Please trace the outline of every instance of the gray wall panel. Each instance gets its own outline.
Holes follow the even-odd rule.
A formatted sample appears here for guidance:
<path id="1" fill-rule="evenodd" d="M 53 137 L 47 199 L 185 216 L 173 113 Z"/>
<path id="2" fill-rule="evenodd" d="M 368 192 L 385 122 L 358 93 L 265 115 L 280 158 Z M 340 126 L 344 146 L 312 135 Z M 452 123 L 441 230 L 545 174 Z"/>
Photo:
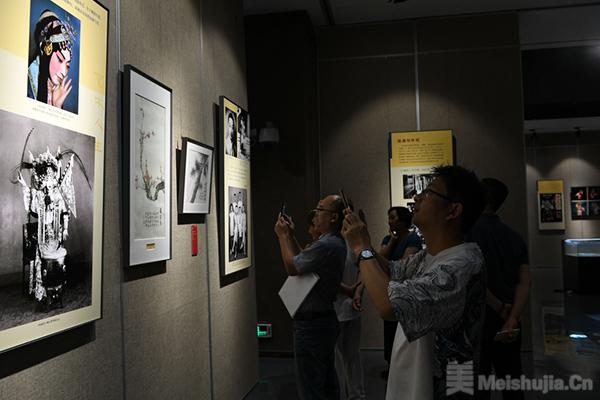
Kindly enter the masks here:
<path id="1" fill-rule="evenodd" d="M 210 398 L 212 390 L 216 399 L 240 399 L 258 380 L 257 346 L 255 331 L 256 313 L 253 275 L 235 284 L 220 289 L 219 280 L 216 181 L 213 181 L 211 211 L 204 224 L 199 224 L 199 255 L 191 258 L 189 225 L 178 225 L 176 208 L 177 188 L 174 179 L 171 193 L 173 202 L 172 219 L 173 258 L 166 264 L 166 273 L 125 283 L 123 296 L 125 328 L 125 351 L 126 393 L 128 398 Z M 208 0 L 200 2 L 135 1 L 122 3 L 123 26 L 123 63 L 131 63 L 163 82 L 173 90 L 173 130 L 172 175 L 175 180 L 175 147 L 181 148 L 181 137 L 186 136 L 211 145 L 215 145 L 214 106 L 222 94 L 245 106 L 246 100 L 243 29 L 240 2 Z"/>
<path id="2" fill-rule="evenodd" d="M 412 130 L 416 129 L 414 82 L 414 57 L 395 57 L 386 59 L 380 58 L 321 62 L 319 66 L 320 76 L 321 191 L 323 195 L 336 192 L 341 188 L 351 197 L 356 208 L 362 208 L 366 214 L 373 241 L 376 247 L 388 231 L 387 220 L 387 210 L 390 205 L 388 139 L 390 131 Z M 365 295 L 365 310 L 362 314 L 362 346 L 368 348 L 381 348 L 383 344 L 383 324 L 367 295 Z"/>
<path id="3" fill-rule="evenodd" d="M 340 25 L 332 27 L 319 28 L 319 59 L 329 59 L 353 57 L 378 56 L 391 54 L 412 53 L 414 46 L 412 35 L 414 25 L 411 21 L 388 24 L 350 25 Z"/>
<path id="4" fill-rule="evenodd" d="M 419 55 L 422 129 L 452 129 L 456 140 L 457 163 L 474 170 L 479 177 L 497 177 L 509 186 L 510 194 L 500 211 L 502 219 L 526 238 L 527 234 L 525 199 L 525 180 L 524 157 L 521 116 L 519 58 L 519 49 L 512 48 L 477 51 L 449 52 Z"/>
<path id="5" fill-rule="evenodd" d="M 418 51 L 442 51 L 447 50 L 486 47 L 513 46 L 519 43 L 517 13 L 504 13 L 495 15 L 475 16 L 466 16 L 426 19 L 417 22 L 418 40 Z"/>

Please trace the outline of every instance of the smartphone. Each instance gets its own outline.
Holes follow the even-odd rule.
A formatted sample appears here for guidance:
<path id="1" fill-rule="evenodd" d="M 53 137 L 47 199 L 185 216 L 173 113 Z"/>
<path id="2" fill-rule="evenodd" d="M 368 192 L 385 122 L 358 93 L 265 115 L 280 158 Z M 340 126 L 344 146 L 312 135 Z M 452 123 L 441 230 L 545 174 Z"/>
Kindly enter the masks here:
<path id="1" fill-rule="evenodd" d="M 350 208 L 350 205 L 347 198 L 342 188 L 341 190 L 340 188 L 339 193 L 341 198 L 344 205 L 344 209 Z"/>
<path id="2" fill-rule="evenodd" d="M 284 201 L 281 206 L 280 213 L 283 217 L 287 217 L 286 202 Z"/>
<path id="3" fill-rule="evenodd" d="M 514 340 L 521 330 L 517 328 L 518 329 L 497 331 L 493 340 L 496 341 L 502 341 L 507 339 L 511 339 Z"/>

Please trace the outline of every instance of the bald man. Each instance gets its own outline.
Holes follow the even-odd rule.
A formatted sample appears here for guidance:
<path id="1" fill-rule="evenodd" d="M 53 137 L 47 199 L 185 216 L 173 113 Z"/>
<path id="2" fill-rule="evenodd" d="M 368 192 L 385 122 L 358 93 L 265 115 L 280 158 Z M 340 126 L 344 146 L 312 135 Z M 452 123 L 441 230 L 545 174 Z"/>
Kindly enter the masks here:
<path id="1" fill-rule="evenodd" d="M 315 231 L 320 233 L 319 238 L 303 251 L 296 239 L 292 219 L 288 216 L 280 214 L 274 228 L 278 238 L 283 262 L 287 273 L 292 276 L 315 273 L 319 276 L 319 281 L 308 295 L 295 315 L 293 323 L 294 333 L 294 353 L 298 392 L 301 399 L 339 399 L 339 388 L 335 368 L 335 345 L 339 330 L 339 324 L 334 310 L 333 303 L 339 290 L 346 259 L 346 245 L 340 233 L 343 220 L 343 203 L 338 195 L 329 195 L 320 200 L 314 210 L 313 222 Z"/>

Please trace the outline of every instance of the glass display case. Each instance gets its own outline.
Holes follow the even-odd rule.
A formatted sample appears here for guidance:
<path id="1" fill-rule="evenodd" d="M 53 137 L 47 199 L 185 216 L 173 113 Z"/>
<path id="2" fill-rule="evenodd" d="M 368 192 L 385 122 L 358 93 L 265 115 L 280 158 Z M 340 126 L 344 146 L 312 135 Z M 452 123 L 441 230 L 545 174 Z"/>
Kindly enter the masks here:
<path id="1" fill-rule="evenodd" d="M 564 289 L 580 293 L 600 293 L 600 238 L 594 238 L 590 239 L 567 239 L 563 241 L 563 279 Z"/>
<path id="2" fill-rule="evenodd" d="M 600 238 L 596 238 L 592 239 L 568 239 L 564 240 L 564 254 L 569 256 L 582 257 L 600 257 Z"/>

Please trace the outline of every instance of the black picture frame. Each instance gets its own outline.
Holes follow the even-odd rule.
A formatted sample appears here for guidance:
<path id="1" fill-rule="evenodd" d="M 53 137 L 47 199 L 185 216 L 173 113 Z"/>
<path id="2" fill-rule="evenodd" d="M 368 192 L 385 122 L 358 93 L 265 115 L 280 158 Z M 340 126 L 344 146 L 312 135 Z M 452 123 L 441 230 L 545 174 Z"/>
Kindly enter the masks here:
<path id="1" fill-rule="evenodd" d="M 171 198 L 172 130 L 172 89 L 130 64 L 124 66 L 123 79 L 123 128 L 123 177 L 123 234 L 124 242 L 123 249 L 124 265 L 128 267 L 169 260 L 172 256 Z M 144 149 L 151 153 L 144 159 Z M 151 126 L 144 129 L 144 122 Z M 156 137 L 156 142 L 151 141 Z M 151 165 L 147 166 L 150 159 Z"/>
<path id="2" fill-rule="evenodd" d="M 211 208 L 213 167 L 214 163 L 214 147 L 208 145 L 187 137 L 182 137 L 182 145 L 181 158 L 179 164 L 178 201 L 178 206 L 179 214 L 186 215 L 209 214 Z M 192 181 L 192 175 L 199 175 L 196 187 Z M 204 200 L 196 201 L 196 195 L 202 196 L 202 190 L 204 190 Z M 190 166 L 191 157 L 195 157 L 194 163 L 194 167 Z M 206 156 L 205 162 L 198 162 L 198 155 L 203 161 Z M 190 194 L 190 189 L 192 198 L 188 201 L 186 201 Z M 205 179 L 201 179 L 204 172 Z M 196 207 L 195 202 L 200 203 Z"/>

